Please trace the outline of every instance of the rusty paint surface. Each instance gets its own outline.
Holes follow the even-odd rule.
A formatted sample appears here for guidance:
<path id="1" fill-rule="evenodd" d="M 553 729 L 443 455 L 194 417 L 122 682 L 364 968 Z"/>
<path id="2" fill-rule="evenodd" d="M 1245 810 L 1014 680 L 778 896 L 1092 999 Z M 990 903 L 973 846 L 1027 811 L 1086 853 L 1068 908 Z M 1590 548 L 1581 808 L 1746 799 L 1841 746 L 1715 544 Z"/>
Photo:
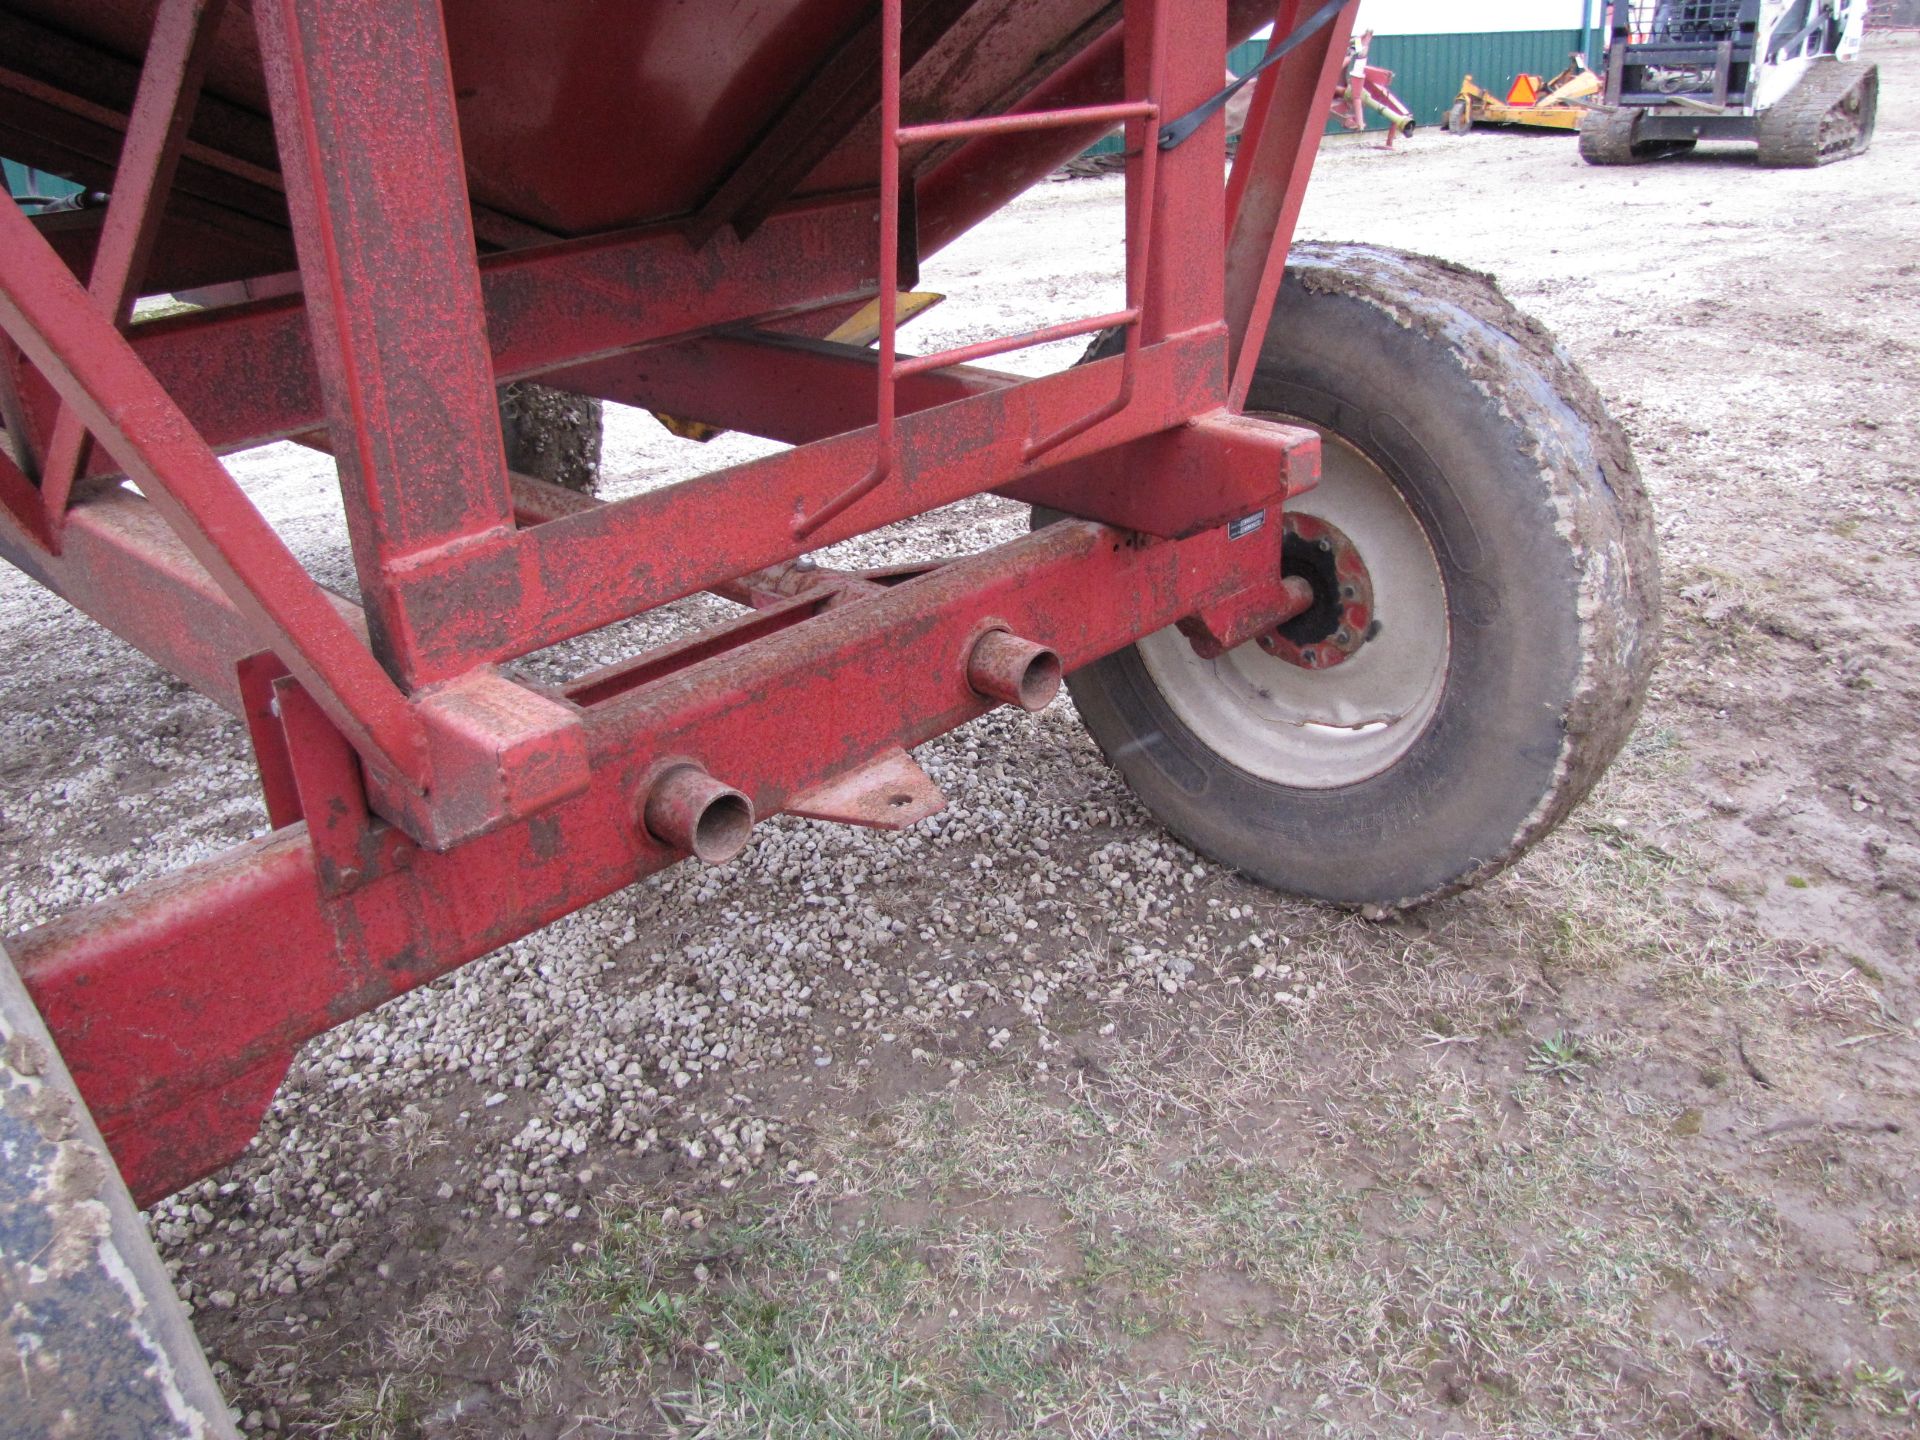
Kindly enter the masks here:
<path id="1" fill-rule="evenodd" d="M 1229 189 L 1217 121 L 1163 153 L 1153 127 L 1213 92 L 1225 43 L 1273 16 L 1270 1 L 1061 0 L 888 0 L 880 26 L 901 73 L 844 59 L 851 100 L 806 88 L 868 20 L 851 0 L 705 6 L 260 0 L 229 8 L 205 39 L 206 91 L 178 155 L 179 184 L 295 241 L 302 290 L 119 332 L 114 322 L 148 235 L 133 204 L 99 247 L 100 293 L 89 295 L 39 227 L 0 205 L 0 322 L 26 359 L 7 354 L 7 421 L 24 463 L 0 467 L 0 551 L 248 719 L 277 831 L 268 837 L 23 937 L 21 965 L 133 1189 L 149 1200 L 225 1162 L 247 1142 L 297 1046 L 312 1035 L 701 848 L 701 821 L 794 812 L 875 825 L 933 813 L 941 799 L 905 752 L 1005 699 L 1038 705 L 1067 670 L 1177 622 L 1204 644 L 1231 645 L 1301 609 L 1300 583 L 1282 577 L 1283 507 L 1319 473 L 1315 438 L 1226 408 L 1263 321 L 1311 158 L 1324 56 L 1271 71 Z M 894 293 L 914 258 L 952 240 L 1109 124 L 1130 105 L 1127 304 L 1080 325 L 1124 325 L 1121 354 L 1031 381 L 959 364 L 1032 335 L 917 360 L 894 351 Z M 602 396 L 795 442 L 796 449 L 611 504 L 562 501 L 505 471 L 492 387 L 536 373 Z M 286 434 L 310 437 L 337 455 L 366 611 L 314 586 L 213 458 L 217 450 Z M 855 577 L 808 569 L 802 552 L 993 489 L 1080 516 L 978 556 L 904 573 Z M 754 607 L 737 621 L 548 691 L 508 681 L 492 666 L 704 588 Z M 89 86 L 85 47 L 140 54 L 151 6 L 46 0 L 25 8 L 65 30 L 14 57 Z M 64 121 L 134 136 L 128 181 L 162 174 L 180 115 L 156 100 L 142 119 L 28 76 Z M 65 405 L 96 439 L 55 554 L 59 497 L 34 471 Z M 822 335 L 877 292 L 881 350 L 737 331 L 745 321 Z M 814 169 L 798 178 L 765 127 L 797 103 Z M 670 773 L 711 777 L 684 805 L 648 824 L 648 797 Z M 683 224 L 753 154 L 774 157 L 708 223 Z M 145 497 L 88 476 L 118 465 Z M 608 163 L 620 136 L 650 164 Z M 0 122 L 23 91 L 0 73 Z"/>
<path id="2" fill-rule="evenodd" d="M 28 985 L 62 1039 L 70 1064 L 137 1195 L 151 1199 L 221 1164 L 244 1145 L 292 1052 L 303 1039 L 681 858 L 637 823 L 634 805 L 664 763 L 688 760 L 746 794 L 758 815 L 776 814 L 832 778 L 948 730 L 991 707 L 968 683 L 967 660 L 982 633 L 1003 628 L 1044 643 L 1074 668 L 1184 616 L 1224 604 L 1280 605 L 1278 527 L 1236 543 L 1217 530 L 1184 542 L 1148 542 L 1087 522 L 1064 522 L 1013 543 L 818 611 L 625 689 L 613 685 L 582 711 L 593 781 L 583 793 L 438 855 L 388 829 L 353 885 L 328 892 L 305 827 L 287 828 L 148 888 L 58 920 L 13 942 Z M 244 990 L 223 982 L 237 953 L 251 957 L 253 980 Z"/>
<path id="3" fill-rule="evenodd" d="M 946 809 L 945 795 L 904 749 L 889 751 L 862 766 L 805 791 L 789 802 L 789 812 L 806 818 L 886 830 L 901 830 Z"/>

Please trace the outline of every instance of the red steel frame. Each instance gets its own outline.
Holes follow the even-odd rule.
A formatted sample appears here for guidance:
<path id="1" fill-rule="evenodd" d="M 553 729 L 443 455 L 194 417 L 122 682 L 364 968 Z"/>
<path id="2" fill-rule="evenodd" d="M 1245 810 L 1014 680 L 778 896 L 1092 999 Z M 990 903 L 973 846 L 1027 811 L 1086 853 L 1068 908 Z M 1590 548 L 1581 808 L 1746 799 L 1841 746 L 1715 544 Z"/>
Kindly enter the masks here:
<path id="1" fill-rule="evenodd" d="M 878 211 L 873 193 L 772 207 L 743 237 L 719 223 L 593 236 L 477 259 L 439 0 L 255 0 L 253 8 L 300 267 L 301 295 L 127 328 L 222 0 L 162 0 L 88 286 L 15 206 L 0 206 L 0 324 L 22 361 L 0 369 L 17 464 L 0 448 L 0 552 L 249 722 L 274 831 L 174 876 L 7 940 L 136 1196 L 149 1201 L 228 1161 L 246 1144 L 299 1043 L 685 855 L 648 829 L 648 798 L 662 777 L 697 765 L 764 815 L 822 811 L 822 789 L 990 709 L 1001 692 L 975 666 L 983 637 L 1006 632 L 1073 669 L 1176 621 L 1201 645 L 1235 645 L 1299 610 L 1303 597 L 1281 576 L 1279 506 L 1318 477 L 1313 434 L 1240 414 L 1347 37 L 1352 7 L 1265 74 L 1228 184 L 1218 118 L 1177 149 L 1158 147 L 1161 120 L 1196 108 L 1218 87 L 1227 32 L 1251 7 L 1223 0 L 1126 0 L 1123 22 L 1002 116 L 901 124 L 902 0 L 883 0 Z M 896 352 L 904 151 L 939 145 L 915 186 L 920 246 L 937 248 L 1116 120 L 1129 142 L 1126 307 L 1115 314 L 919 358 Z M 791 442 L 795 448 L 659 491 L 603 505 L 508 474 L 494 386 L 523 376 Z M 278 436 L 310 436 L 337 456 L 363 606 L 315 585 L 217 462 L 218 451 Z M 806 551 L 989 490 L 1077 517 L 986 553 L 869 583 L 788 565 Z M 752 602 L 753 612 L 705 636 L 550 691 L 509 678 L 500 663 L 706 588 Z M 1027 381 L 967 363 L 1014 347 L 1117 326 L 1127 331 L 1116 356 Z M 879 295 L 879 352 L 804 338 L 811 321 Z M 1271 12 L 1283 37 L 1315 7 L 1283 0 Z"/>

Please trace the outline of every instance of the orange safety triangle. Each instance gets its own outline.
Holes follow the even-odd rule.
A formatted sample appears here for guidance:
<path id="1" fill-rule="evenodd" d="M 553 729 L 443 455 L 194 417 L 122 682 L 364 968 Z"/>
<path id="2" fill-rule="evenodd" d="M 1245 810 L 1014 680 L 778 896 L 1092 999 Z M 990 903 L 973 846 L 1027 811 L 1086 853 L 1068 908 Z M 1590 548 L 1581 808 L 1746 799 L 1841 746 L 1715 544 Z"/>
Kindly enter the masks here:
<path id="1" fill-rule="evenodd" d="M 1506 104 L 1517 106 L 1530 106 L 1536 102 L 1540 94 L 1541 77 L 1521 74 L 1515 80 L 1506 97 Z"/>

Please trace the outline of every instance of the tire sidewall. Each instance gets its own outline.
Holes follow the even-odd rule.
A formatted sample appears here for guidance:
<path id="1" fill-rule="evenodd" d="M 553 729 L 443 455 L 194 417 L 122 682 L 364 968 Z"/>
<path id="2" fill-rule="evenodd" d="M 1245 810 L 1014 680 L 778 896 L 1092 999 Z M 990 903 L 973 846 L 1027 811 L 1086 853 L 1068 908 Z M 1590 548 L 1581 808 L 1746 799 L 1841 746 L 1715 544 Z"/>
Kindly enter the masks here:
<path id="1" fill-rule="evenodd" d="M 1553 391 L 1519 346 L 1473 315 L 1441 304 L 1414 316 L 1339 288 L 1305 284 L 1296 265 L 1283 287 L 1247 408 L 1305 420 L 1343 437 L 1389 477 L 1428 535 L 1447 589 L 1450 654 L 1443 695 L 1424 732 L 1391 767 L 1359 783 L 1323 790 L 1276 785 L 1220 759 L 1180 720 L 1131 646 L 1069 680 L 1086 725 L 1151 810 L 1203 852 L 1287 891 L 1345 903 L 1403 904 L 1451 890 L 1504 863 L 1535 834 L 1566 766 L 1568 709 L 1583 672 L 1581 560 L 1541 467 L 1599 467 L 1575 424 L 1555 424 Z"/>

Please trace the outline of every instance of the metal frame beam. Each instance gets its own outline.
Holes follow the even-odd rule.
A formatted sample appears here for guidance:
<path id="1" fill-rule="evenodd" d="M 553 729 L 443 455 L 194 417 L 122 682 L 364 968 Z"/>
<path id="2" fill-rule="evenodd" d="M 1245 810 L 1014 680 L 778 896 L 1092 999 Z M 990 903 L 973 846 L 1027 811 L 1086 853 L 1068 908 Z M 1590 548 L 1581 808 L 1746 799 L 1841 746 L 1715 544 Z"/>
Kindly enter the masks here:
<path id="1" fill-rule="evenodd" d="M 55 556 L 22 528 L 0 519 L 0 555 L 228 711 L 241 714 L 242 698 L 235 668 L 242 658 L 262 649 L 262 637 L 150 502 L 118 485 L 106 485 L 84 493 L 70 514 L 61 552 Z M 324 591 L 342 622 L 358 636 L 364 636 L 364 622 L 357 605 Z"/>
<path id="2" fill-rule="evenodd" d="M 145 493 L 86 485 L 58 556 L 34 527 L 32 464 L 0 467 L 0 550 L 247 717 L 275 821 L 275 834 L 12 942 L 23 972 L 136 1192 L 150 1200 L 237 1154 L 302 1040 L 680 858 L 648 828 L 654 783 L 696 764 L 763 815 L 780 812 L 1019 693 L 975 667 L 983 644 L 1049 648 L 1071 669 L 1175 622 L 1213 654 L 1298 611 L 1304 582 L 1282 578 L 1281 506 L 1318 475 L 1314 436 L 1224 409 L 1266 319 L 1317 134 L 1323 78 L 1338 49 L 1268 75 L 1256 108 L 1265 126 L 1223 193 L 1219 127 L 1145 165 L 1127 236 L 1152 262 L 1130 287 L 1128 353 L 1025 382 L 956 364 L 983 347 L 900 360 L 888 481 L 843 516 L 831 506 L 876 454 L 875 357 L 803 341 L 710 333 L 725 324 L 819 314 L 874 294 L 883 269 L 870 194 L 787 207 L 743 242 L 722 226 L 698 251 L 672 226 L 476 259 L 438 0 L 254 0 L 307 300 L 265 301 L 120 333 L 113 323 L 148 235 L 116 226 L 93 298 L 15 206 L 0 205 L 0 323 L 39 371 L 16 405 L 37 442 L 65 403 Z M 933 249 L 1005 201 L 1054 150 L 1090 139 L 1028 111 L 1097 105 L 1145 88 L 1130 134 L 1213 93 L 1224 42 L 1260 17 L 1254 0 L 1192 0 L 1169 50 L 1174 0 L 1128 0 L 1125 28 L 1066 65 L 1009 117 L 917 128 L 959 143 L 919 187 Z M 572 504 L 507 475 L 493 406 L 496 381 L 551 372 L 564 384 L 803 441 L 797 449 L 613 504 Z M 213 449 L 310 431 L 323 421 L 340 466 L 366 614 L 313 584 L 215 460 Z M 801 570 L 751 575 L 824 545 L 992 488 L 1085 517 L 913 576 L 802 589 Z M 753 616 L 551 692 L 507 681 L 493 664 L 708 587 L 748 598 Z M 156 194 L 183 108 L 154 101 L 126 163 Z"/>
<path id="3" fill-rule="evenodd" d="M 757 814 L 774 814 L 817 785 L 896 748 L 914 746 L 992 707 L 967 685 L 967 658 L 982 633 L 1001 628 L 1050 646 L 1072 668 L 1186 615 L 1223 606 L 1276 606 L 1280 526 L 1270 525 L 1239 541 L 1218 529 L 1184 542 L 1145 542 L 1091 523 L 1066 522 L 899 585 L 868 590 L 787 627 L 651 680 L 645 658 L 628 668 L 639 687 L 623 690 L 617 676 L 595 677 L 596 703 L 583 710 L 595 783 L 577 797 L 439 856 L 394 836 L 351 887 L 329 892 L 303 825 L 283 830 L 150 886 L 7 941 L 136 1195 L 147 1202 L 222 1164 L 243 1148 L 293 1051 L 304 1039 L 681 858 L 636 821 L 636 806 L 665 761 L 690 759 L 750 796 Z"/>
<path id="4" fill-rule="evenodd" d="M 369 765 L 404 787 L 423 791 L 428 783 L 426 739 L 420 719 L 321 590 L 265 522 L 116 329 L 13 202 L 0 203 L 0 326 L 135 481 L 262 639 L 312 691 Z"/>
<path id="5" fill-rule="evenodd" d="M 709 335 L 678 343 L 648 348 L 545 374 L 542 384 L 799 446 L 875 423 L 877 355 L 869 348 L 755 330 Z M 898 387 L 898 410 L 906 414 L 1020 384 L 1024 377 L 974 366 L 954 366 L 904 377 Z"/>
<path id="6" fill-rule="evenodd" d="M 155 13 L 151 40 L 115 173 L 109 205 L 88 278 L 89 292 L 114 325 L 124 328 L 129 320 L 153 249 L 200 88 L 214 33 L 227 0 L 162 0 Z M 75 410 L 61 406 L 42 466 L 40 480 L 51 531 L 58 545 L 66 507 L 89 439 Z"/>
<path id="7" fill-rule="evenodd" d="M 255 0 L 255 27 L 269 90 L 319 378 L 334 446 L 355 560 L 375 652 L 404 686 L 434 679 L 420 659 L 425 640 L 399 596 L 407 571 L 458 552 L 466 565 L 481 565 L 512 537 L 512 512 L 440 0 L 390 0 L 372 9 L 313 0 Z"/>
<path id="8" fill-rule="evenodd" d="M 494 566 L 417 569 L 408 576 L 406 601 L 432 673 L 451 674 L 577 635 L 805 552 L 1012 482 L 1018 477 L 1177 426 L 1217 406 L 1225 385 L 1222 338 L 1217 329 L 1185 335 L 1141 350 L 1135 403 L 1097 431 L 1060 445 L 1031 468 L 1023 456 L 1029 441 L 1073 422 L 1112 397 L 1122 360 L 1118 357 L 901 417 L 898 441 L 904 460 L 895 484 L 800 540 L 791 531 L 793 516 L 806 514 L 867 470 L 877 441 L 871 428 L 854 431 L 519 532 L 503 552 L 513 565 L 511 584 L 499 585 Z"/>
<path id="9" fill-rule="evenodd" d="M 725 327 L 758 324 L 838 302 L 857 305 L 875 292 L 876 246 L 870 200 L 798 205 L 773 216 L 749 242 L 723 232 L 696 253 L 676 228 L 665 226 L 540 246 L 480 259 L 483 331 L 490 345 L 493 379 L 501 383 Z M 325 404 L 304 301 L 288 296 L 144 323 L 128 337 L 138 356 L 210 446 L 221 452 L 297 435 L 322 424 Z M 19 388 L 30 435 L 42 436 L 50 429 L 57 400 L 45 379 L 27 373 Z M 111 473 L 104 456 L 87 473 Z"/>
<path id="10" fill-rule="evenodd" d="M 1326 103 L 1338 82 L 1359 0 L 1353 0 L 1331 23 L 1259 77 L 1229 181 L 1224 306 L 1232 351 L 1230 406 L 1244 408 L 1274 306 L 1320 140 Z M 1312 0 L 1278 0 L 1273 33 L 1277 39 L 1289 35 L 1312 8 Z"/>

